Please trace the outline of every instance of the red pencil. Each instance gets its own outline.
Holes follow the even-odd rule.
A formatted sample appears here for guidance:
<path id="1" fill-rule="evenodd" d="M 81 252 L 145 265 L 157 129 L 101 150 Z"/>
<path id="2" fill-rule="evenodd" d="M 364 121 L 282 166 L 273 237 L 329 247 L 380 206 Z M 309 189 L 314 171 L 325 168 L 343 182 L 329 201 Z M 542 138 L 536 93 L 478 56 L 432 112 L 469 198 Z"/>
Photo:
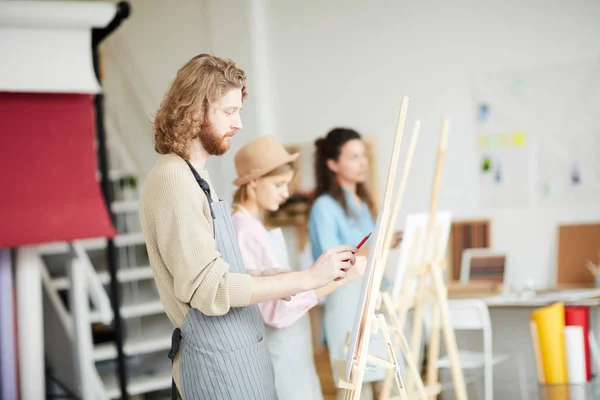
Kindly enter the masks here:
<path id="1" fill-rule="evenodd" d="M 368 240 L 371 235 L 371 233 L 370 233 L 366 235 L 356 247 L 358 249 L 360 249 L 364 243 Z M 338 281 L 342 278 L 336 278 L 335 281 Z M 344 271 L 347 271 L 345 268 Z M 344 260 L 347 261 L 349 260 Z"/>
<path id="2" fill-rule="evenodd" d="M 360 249 L 363 244 L 368 240 L 372 233 L 370 233 L 366 235 L 362 240 L 356 247 L 358 249 Z"/>

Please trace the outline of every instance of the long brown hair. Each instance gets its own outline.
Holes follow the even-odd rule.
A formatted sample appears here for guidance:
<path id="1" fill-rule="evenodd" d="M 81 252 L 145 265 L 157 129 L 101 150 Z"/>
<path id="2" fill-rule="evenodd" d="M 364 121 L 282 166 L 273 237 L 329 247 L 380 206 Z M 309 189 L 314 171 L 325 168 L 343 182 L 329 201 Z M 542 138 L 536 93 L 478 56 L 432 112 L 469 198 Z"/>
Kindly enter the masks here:
<path id="1" fill-rule="evenodd" d="M 243 101 L 246 96 L 246 76 L 243 70 L 239 69 L 233 61 L 216 57 L 208 54 L 201 54 L 194 57 L 181 67 L 164 98 L 156 115 L 154 123 L 155 150 L 160 154 L 176 153 L 185 159 L 189 158 L 188 143 L 198 137 L 205 122 L 205 114 L 209 105 L 217 102 L 229 91 L 233 89 L 241 89 Z"/>
<path id="2" fill-rule="evenodd" d="M 327 165 L 328 160 L 338 160 L 343 146 L 349 141 L 355 139 L 362 140 L 361 135 L 354 130 L 346 128 L 335 128 L 328 133 L 325 138 L 320 138 L 315 141 L 316 148 L 315 161 L 315 173 L 316 187 L 313 200 L 324 194 L 329 194 L 341 205 L 345 212 L 349 215 L 349 210 L 343 190 L 338 181 L 335 173 Z M 374 219 L 376 217 L 377 211 L 374 203 L 366 185 L 363 183 L 358 183 L 356 188 L 358 197 L 367 204 Z"/>

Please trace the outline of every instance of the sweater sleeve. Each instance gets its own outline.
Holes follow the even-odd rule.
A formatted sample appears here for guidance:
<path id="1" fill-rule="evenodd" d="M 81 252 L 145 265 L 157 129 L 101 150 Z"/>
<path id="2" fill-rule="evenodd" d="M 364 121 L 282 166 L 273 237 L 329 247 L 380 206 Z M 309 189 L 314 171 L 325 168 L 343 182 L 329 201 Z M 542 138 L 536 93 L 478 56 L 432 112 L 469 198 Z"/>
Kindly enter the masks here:
<path id="1" fill-rule="evenodd" d="M 222 258 L 217 250 L 211 227 L 212 221 L 202 212 L 208 201 L 204 195 L 200 195 L 185 180 L 187 176 L 170 172 L 162 181 L 164 187 L 154 193 L 157 197 L 154 212 L 157 223 L 156 238 L 160 255 L 173 278 L 174 292 L 179 301 L 186 303 L 207 315 L 222 315 L 227 313 L 231 307 L 247 306 L 250 302 L 251 292 L 251 275 L 230 273 L 230 266 Z"/>
<path id="2" fill-rule="evenodd" d="M 234 224 L 244 265 L 247 270 L 263 270 L 271 268 L 286 268 L 288 267 L 280 264 L 272 249 L 266 232 L 253 229 L 252 225 L 246 225 L 244 216 L 234 218 Z M 292 297 L 291 301 L 277 300 L 268 301 L 258 304 L 263 320 L 266 324 L 279 329 L 289 327 L 303 316 L 313 307 L 319 303 L 314 291 L 310 291 L 299 293 Z"/>

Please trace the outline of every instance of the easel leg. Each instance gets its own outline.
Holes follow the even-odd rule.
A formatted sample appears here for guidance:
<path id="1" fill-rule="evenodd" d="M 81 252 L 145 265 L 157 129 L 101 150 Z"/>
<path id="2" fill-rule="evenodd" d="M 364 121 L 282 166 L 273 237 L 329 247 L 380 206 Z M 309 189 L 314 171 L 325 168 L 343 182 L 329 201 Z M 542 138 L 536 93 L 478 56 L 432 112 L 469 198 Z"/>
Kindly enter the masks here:
<path id="1" fill-rule="evenodd" d="M 437 364 L 439 359 L 440 347 L 440 310 L 438 304 L 432 304 L 432 320 L 427 360 L 427 385 L 430 387 L 437 384 L 439 380 L 439 370 Z M 431 396 L 429 400 L 435 400 L 437 396 Z"/>
<path id="2" fill-rule="evenodd" d="M 413 317 L 411 337 L 412 360 L 418 363 L 421 358 L 421 349 L 423 334 L 423 303 L 418 302 L 413 309 Z M 408 374 L 407 385 L 411 390 L 414 386 L 414 382 L 419 379 L 420 375 L 416 375 L 412 374 Z M 424 281 L 423 283 L 424 278 L 418 278 L 417 298 L 422 293 L 425 288 Z"/>
<path id="3" fill-rule="evenodd" d="M 344 390 L 344 400 L 352 400 L 352 396 L 353 392 L 352 390 Z"/>
<path id="4" fill-rule="evenodd" d="M 400 346 L 403 355 L 409 371 L 415 378 L 416 387 L 419 394 L 419 398 L 423 400 L 427 399 L 427 394 L 422 380 L 414 359 L 412 357 L 409 346 L 402 330 L 398 330 L 396 333 L 397 342 Z M 394 305 L 389 293 L 383 293 L 382 296 L 383 303 L 394 326 L 399 326 L 400 321 Z M 383 396 L 389 396 L 391 388 L 387 392 L 383 392 Z"/>
<path id="5" fill-rule="evenodd" d="M 388 371 L 383 382 L 380 395 L 379 400 L 389 400 L 391 394 L 391 390 L 393 378 L 393 375 L 391 371 Z M 393 340 L 393 346 L 394 348 L 398 348 L 399 344 L 399 339 L 395 336 Z"/>
<path id="6" fill-rule="evenodd" d="M 412 292 L 411 285 L 413 284 L 412 273 L 412 266 L 417 265 L 417 258 L 418 254 L 417 250 L 421 242 L 422 231 L 418 230 L 415 234 L 414 242 L 410 252 L 409 263 L 410 266 L 405 273 L 406 276 L 403 281 L 400 293 L 408 293 Z M 395 320 L 392 321 L 393 325 L 397 331 L 402 333 L 402 337 L 404 338 L 404 329 L 408 315 L 408 311 L 409 307 L 402 306 L 398 308 L 394 307 L 394 316 Z M 382 388 L 382 395 L 380 400 L 388 400 L 391 392 L 393 376 L 391 373 L 387 373 Z M 410 390 L 414 385 L 411 384 L 411 372 L 408 373 L 406 385 Z M 394 336 L 394 348 L 397 349 L 400 344 L 398 336 Z M 390 310 L 393 305 L 390 295 L 386 293 L 390 301 L 387 309 Z M 410 301 L 407 299 L 401 299 L 401 301 Z M 418 285 L 419 281 L 417 278 L 416 282 Z M 417 358 L 413 358 L 415 361 Z"/>
<path id="7" fill-rule="evenodd" d="M 379 325 L 385 340 L 388 353 L 390 359 L 393 365 L 393 369 L 392 371 L 396 381 L 396 384 L 400 393 L 401 400 L 408 400 L 405 388 L 397 361 L 393 344 L 388 328 L 385 318 L 381 313 L 377 317 L 379 321 Z"/>
<path id="8" fill-rule="evenodd" d="M 432 276 L 439 302 L 439 308 L 441 316 L 442 327 L 444 334 L 445 344 L 451 366 L 451 372 L 454 389 L 457 400 L 467 400 L 466 388 L 463 374 L 460 363 L 454 330 L 452 326 L 449 311 L 446 288 L 443 279 L 441 271 L 437 265 L 432 265 Z"/>

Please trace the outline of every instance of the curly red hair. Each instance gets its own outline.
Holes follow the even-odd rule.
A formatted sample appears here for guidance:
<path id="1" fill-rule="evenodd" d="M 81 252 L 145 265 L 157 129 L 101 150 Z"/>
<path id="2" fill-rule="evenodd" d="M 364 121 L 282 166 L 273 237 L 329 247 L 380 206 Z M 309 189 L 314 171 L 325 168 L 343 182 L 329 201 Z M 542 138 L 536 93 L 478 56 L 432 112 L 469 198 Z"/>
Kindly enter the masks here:
<path id="1" fill-rule="evenodd" d="M 199 136 L 209 104 L 217 103 L 229 91 L 233 89 L 241 89 L 243 101 L 246 97 L 246 76 L 244 71 L 236 66 L 232 60 L 219 58 L 208 54 L 200 54 L 189 61 L 179 69 L 157 112 L 154 122 L 154 128 L 155 150 L 160 154 L 176 153 L 185 159 L 189 159 L 189 142 Z"/>

